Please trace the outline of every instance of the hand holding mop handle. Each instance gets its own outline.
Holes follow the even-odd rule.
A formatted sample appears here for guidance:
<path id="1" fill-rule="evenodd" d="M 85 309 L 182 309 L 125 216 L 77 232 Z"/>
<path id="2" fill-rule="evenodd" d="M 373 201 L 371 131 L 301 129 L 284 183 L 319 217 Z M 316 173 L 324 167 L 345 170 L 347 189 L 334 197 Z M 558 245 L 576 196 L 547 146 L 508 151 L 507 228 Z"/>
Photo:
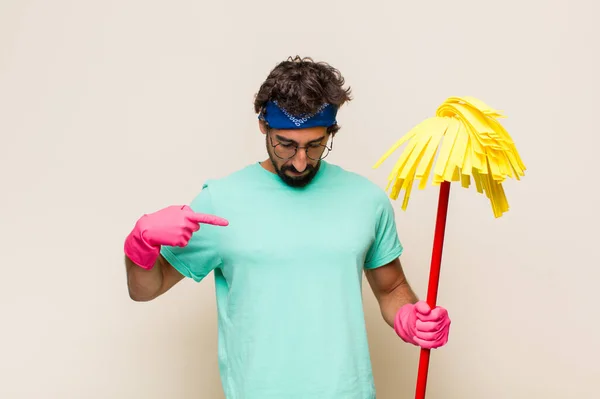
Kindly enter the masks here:
<path id="1" fill-rule="evenodd" d="M 435 230 L 430 272 L 427 296 L 427 303 L 432 309 L 436 306 L 439 280 L 444 239 L 450 188 L 450 182 L 445 181 L 440 184 L 440 189 Z M 426 388 L 430 355 L 430 349 L 421 348 L 415 399 L 425 399 Z"/>

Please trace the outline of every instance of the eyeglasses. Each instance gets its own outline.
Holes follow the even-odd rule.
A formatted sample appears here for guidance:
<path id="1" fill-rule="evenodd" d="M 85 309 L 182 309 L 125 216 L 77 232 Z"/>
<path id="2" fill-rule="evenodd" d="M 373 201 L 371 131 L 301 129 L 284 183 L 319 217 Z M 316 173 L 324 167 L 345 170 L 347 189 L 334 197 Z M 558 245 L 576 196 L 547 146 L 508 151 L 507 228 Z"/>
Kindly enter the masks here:
<path id="1" fill-rule="evenodd" d="M 317 161 L 325 158 L 332 149 L 333 143 L 333 139 L 330 147 L 322 144 L 311 144 L 307 146 L 299 146 L 294 143 L 284 143 L 278 142 L 274 145 L 273 138 L 269 135 L 270 142 L 276 156 L 281 159 L 287 160 L 293 158 L 297 153 L 298 149 L 304 149 L 306 154 L 309 159 Z"/>

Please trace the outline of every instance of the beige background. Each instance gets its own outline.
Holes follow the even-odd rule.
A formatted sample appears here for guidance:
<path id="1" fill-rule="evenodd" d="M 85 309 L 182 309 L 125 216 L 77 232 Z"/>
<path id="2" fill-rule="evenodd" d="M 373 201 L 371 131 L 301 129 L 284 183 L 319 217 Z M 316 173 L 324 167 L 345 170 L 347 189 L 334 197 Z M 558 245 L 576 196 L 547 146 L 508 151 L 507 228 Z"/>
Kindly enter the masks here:
<path id="1" fill-rule="evenodd" d="M 529 170 L 523 182 L 509 181 L 505 186 L 512 209 L 504 218 L 494 220 L 487 200 L 472 190 L 452 189 L 439 302 L 449 309 L 453 322 L 449 345 L 432 355 L 427 399 L 597 398 L 600 373 L 598 290 L 600 263 L 594 253 L 598 246 L 598 139 L 600 7 L 596 1 L 431 1 L 423 2 L 261 1 L 133 1 L 1 0 L 0 5 L 0 241 L 1 245 L 0 330 L 0 397 L 4 399 L 223 398 L 216 363 L 216 317 L 212 278 L 199 285 L 187 280 L 155 302 L 142 304 L 129 301 L 125 286 L 122 241 L 140 215 L 171 204 L 189 202 L 207 177 L 219 177 L 264 157 L 264 143 L 252 111 L 253 95 L 273 65 L 290 55 L 311 56 L 339 67 L 354 90 L 355 100 L 340 112 L 341 130 L 330 160 L 365 175 L 384 187 L 393 160 L 376 171 L 370 167 L 397 138 L 427 116 L 448 96 L 472 95 L 508 113 L 504 123 L 516 142 Z M 371 294 L 365 286 L 365 305 L 379 399 L 412 398 L 417 372 L 418 350 L 403 344 L 383 322 Z M 402 259 L 414 288 L 425 298 L 437 192 L 430 189 L 415 193 L 407 213 L 397 208 L 398 228 L 407 251 Z"/>

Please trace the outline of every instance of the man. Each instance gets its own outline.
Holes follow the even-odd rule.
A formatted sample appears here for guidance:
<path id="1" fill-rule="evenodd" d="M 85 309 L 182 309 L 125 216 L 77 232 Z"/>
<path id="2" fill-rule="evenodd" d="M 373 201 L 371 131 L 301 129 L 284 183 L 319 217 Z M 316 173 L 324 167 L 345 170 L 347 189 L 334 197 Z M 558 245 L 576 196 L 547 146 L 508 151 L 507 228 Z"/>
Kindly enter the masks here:
<path id="1" fill-rule="evenodd" d="M 160 296 L 185 277 L 200 281 L 213 271 L 218 305 L 219 365 L 224 392 L 228 399 L 373 399 L 375 395 L 361 296 L 363 270 L 378 302 L 384 319 L 403 341 L 420 347 L 436 348 L 446 344 L 450 322 L 447 311 L 440 307 L 431 310 L 426 303 L 417 299 L 405 277 L 399 259 L 403 249 L 397 234 L 393 208 L 385 192 L 367 179 L 324 160 L 333 147 L 333 138 L 339 130 L 337 111 L 350 97 L 350 89 L 343 88 L 344 80 L 339 71 L 326 64 L 296 57 L 285 61 L 275 67 L 261 86 L 254 103 L 260 130 L 265 136 L 268 159 L 250 165 L 225 177 L 207 181 L 190 206 L 176 205 L 142 216 L 126 239 L 125 246 L 129 293 L 135 301 L 148 301 Z"/>

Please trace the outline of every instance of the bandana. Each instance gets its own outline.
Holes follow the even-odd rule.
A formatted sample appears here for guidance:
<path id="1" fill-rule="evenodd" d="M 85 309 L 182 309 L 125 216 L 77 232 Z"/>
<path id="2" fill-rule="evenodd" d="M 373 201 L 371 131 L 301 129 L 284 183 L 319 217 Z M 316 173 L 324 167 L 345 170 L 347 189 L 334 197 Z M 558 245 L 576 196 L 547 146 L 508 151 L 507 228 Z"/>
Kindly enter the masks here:
<path id="1" fill-rule="evenodd" d="M 337 109 L 333 104 L 323 104 L 314 114 L 292 115 L 284 109 L 278 105 L 278 101 L 268 101 L 264 110 L 258 115 L 259 119 L 267 122 L 271 128 L 278 129 L 296 129 L 314 127 L 319 126 L 328 127 L 337 123 L 336 119 Z"/>

